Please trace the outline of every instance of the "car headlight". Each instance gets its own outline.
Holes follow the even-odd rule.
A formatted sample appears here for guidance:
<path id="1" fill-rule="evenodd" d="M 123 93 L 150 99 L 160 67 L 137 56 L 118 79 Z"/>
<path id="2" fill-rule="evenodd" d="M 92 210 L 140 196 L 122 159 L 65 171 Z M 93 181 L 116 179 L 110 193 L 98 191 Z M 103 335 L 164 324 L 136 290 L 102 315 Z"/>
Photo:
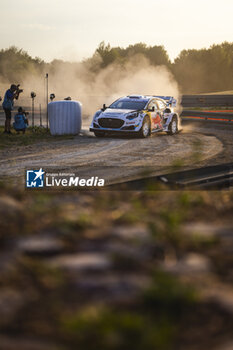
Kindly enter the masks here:
<path id="1" fill-rule="evenodd" d="M 129 114 L 126 118 L 126 119 L 131 120 L 136 119 L 138 117 L 138 113 L 132 113 L 134 114 Z"/>

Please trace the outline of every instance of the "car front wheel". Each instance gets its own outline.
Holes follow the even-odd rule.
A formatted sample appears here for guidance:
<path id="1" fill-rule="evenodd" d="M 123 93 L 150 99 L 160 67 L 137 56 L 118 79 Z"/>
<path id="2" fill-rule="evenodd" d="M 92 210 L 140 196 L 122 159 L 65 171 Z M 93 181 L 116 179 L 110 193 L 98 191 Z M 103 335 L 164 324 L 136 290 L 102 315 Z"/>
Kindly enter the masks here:
<path id="1" fill-rule="evenodd" d="M 139 133 L 140 137 L 145 138 L 150 136 L 151 132 L 151 127 L 150 120 L 148 116 L 146 116 L 143 121 L 143 123 Z"/>

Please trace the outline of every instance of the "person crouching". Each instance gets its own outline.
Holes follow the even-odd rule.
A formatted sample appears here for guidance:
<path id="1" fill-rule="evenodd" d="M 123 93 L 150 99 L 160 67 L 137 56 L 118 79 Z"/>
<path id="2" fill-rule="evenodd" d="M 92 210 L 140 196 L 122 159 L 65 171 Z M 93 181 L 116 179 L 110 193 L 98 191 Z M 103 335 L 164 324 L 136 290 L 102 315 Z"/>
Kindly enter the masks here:
<path id="1" fill-rule="evenodd" d="M 24 135 L 26 129 L 28 126 L 28 121 L 25 115 L 25 112 L 22 107 L 19 107 L 18 109 L 18 113 L 16 114 L 14 118 L 15 122 L 13 124 L 14 129 L 16 130 L 18 134 L 22 131 Z"/>

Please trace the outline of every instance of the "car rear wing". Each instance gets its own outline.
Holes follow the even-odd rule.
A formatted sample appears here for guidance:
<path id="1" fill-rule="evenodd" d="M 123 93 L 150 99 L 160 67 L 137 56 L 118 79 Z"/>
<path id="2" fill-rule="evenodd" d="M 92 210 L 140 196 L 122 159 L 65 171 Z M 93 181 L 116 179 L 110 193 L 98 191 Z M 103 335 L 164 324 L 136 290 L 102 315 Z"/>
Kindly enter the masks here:
<path id="1" fill-rule="evenodd" d="M 159 98 L 160 98 L 164 100 L 166 102 L 167 106 L 172 107 L 176 107 L 177 103 L 177 101 L 174 97 L 168 96 L 153 96 Z"/>

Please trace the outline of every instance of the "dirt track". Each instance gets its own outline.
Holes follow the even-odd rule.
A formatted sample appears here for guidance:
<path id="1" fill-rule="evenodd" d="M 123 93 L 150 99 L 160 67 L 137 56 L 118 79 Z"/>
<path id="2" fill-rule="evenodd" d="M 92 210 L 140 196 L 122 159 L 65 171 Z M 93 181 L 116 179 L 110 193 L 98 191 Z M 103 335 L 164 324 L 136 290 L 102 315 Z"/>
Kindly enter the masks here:
<path id="1" fill-rule="evenodd" d="M 157 134 L 147 139 L 110 137 L 102 139 L 98 139 L 86 130 L 80 135 L 71 140 L 64 140 L 53 142 L 36 144 L 12 150 L 3 149 L 0 153 L 0 177 L 24 177 L 26 169 L 35 169 L 42 168 L 48 172 L 54 171 L 73 172 L 87 174 L 93 176 L 104 176 L 106 180 L 113 182 L 122 181 L 127 178 L 133 178 L 137 177 L 144 167 L 149 167 L 154 174 L 160 174 L 167 169 L 172 166 L 179 163 L 183 166 L 190 166 L 216 156 L 223 148 L 222 143 L 214 136 L 210 136 L 184 129 L 183 132 L 174 136 L 169 136 L 165 134 Z"/>

